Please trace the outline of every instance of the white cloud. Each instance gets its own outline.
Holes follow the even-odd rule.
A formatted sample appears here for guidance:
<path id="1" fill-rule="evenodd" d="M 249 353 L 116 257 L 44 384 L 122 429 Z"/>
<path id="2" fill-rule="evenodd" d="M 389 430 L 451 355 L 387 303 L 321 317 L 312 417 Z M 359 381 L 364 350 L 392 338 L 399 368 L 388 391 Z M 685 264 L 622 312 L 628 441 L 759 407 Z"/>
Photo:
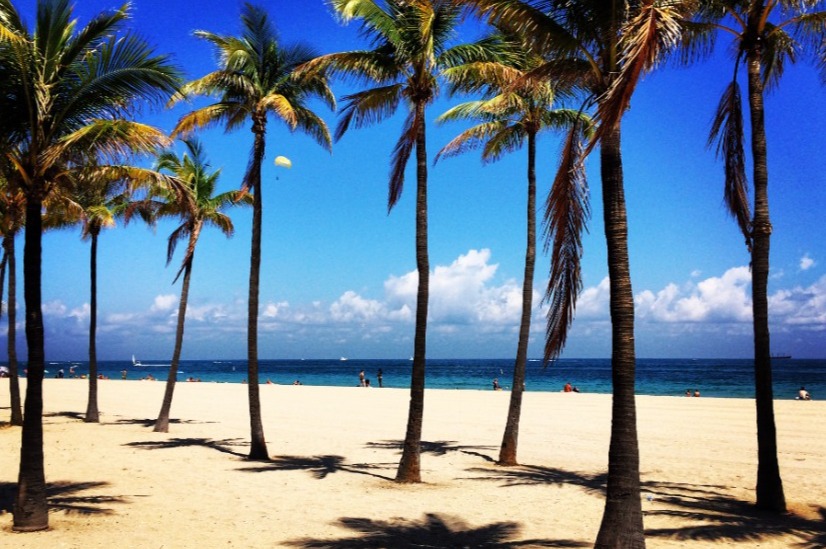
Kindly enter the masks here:
<path id="1" fill-rule="evenodd" d="M 811 268 L 817 264 L 810 256 L 807 252 L 800 260 L 799 267 L 801 271 L 805 271 Z"/>
<path id="2" fill-rule="evenodd" d="M 330 307 L 330 315 L 332 320 L 338 322 L 347 322 L 358 321 L 362 322 L 374 320 L 384 316 L 385 306 L 381 303 L 375 300 L 366 299 L 351 291 L 347 291 L 335 302 Z"/>
<path id="3" fill-rule="evenodd" d="M 153 304 L 150 309 L 151 312 L 170 312 L 174 310 L 178 302 L 178 296 L 171 294 L 167 294 L 165 295 L 159 295 L 154 298 Z"/>
<path id="4" fill-rule="evenodd" d="M 635 299 L 638 318 L 656 322 L 743 322 L 751 319 L 751 306 L 750 291 L 751 275 L 747 267 L 737 267 L 728 270 L 720 277 L 711 277 L 696 283 L 689 282 L 682 289 L 672 282 L 656 293 L 650 290 L 639 292 Z"/>

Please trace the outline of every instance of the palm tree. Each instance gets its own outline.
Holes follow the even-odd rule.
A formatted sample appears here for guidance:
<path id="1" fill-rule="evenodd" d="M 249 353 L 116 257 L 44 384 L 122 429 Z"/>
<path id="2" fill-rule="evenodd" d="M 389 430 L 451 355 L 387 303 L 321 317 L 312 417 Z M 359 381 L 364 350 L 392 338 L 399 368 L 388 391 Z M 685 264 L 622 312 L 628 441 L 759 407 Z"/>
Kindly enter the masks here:
<path id="1" fill-rule="evenodd" d="M 485 48 L 502 45 L 513 51 L 501 61 L 470 61 L 444 71 L 444 76 L 451 83 L 453 92 L 484 93 L 485 99 L 471 101 L 455 106 L 439 117 L 439 121 L 462 120 L 482 120 L 480 124 L 467 129 L 445 146 L 435 157 L 456 155 L 483 145 L 482 156 L 483 163 L 498 160 L 504 154 L 520 148 L 527 143 L 527 240 L 522 295 L 522 311 L 509 408 L 498 463 L 505 466 L 517 465 L 517 447 L 531 320 L 536 249 L 536 143 L 538 134 L 545 130 L 569 130 L 562 156 L 562 164 L 570 167 L 561 173 L 574 176 L 557 178 L 546 202 L 545 219 L 549 221 L 559 217 L 557 212 L 567 207 L 585 210 L 567 218 L 575 223 L 584 221 L 588 208 L 579 137 L 591 121 L 588 117 L 575 110 L 552 108 L 557 94 L 549 79 L 527 79 L 526 74 L 544 64 L 542 59 L 518 48 L 514 41 L 500 35 L 483 40 L 480 45 Z M 550 226 L 545 235 L 557 234 L 553 244 L 553 258 L 566 253 L 576 254 L 578 260 L 582 252 L 580 240 L 581 227 Z M 578 269 L 573 283 L 579 283 Z"/>
<path id="2" fill-rule="evenodd" d="M 261 168 L 265 154 L 268 115 L 272 115 L 286 124 L 291 131 L 299 130 L 307 134 L 326 149 L 331 150 L 331 139 L 326 125 L 306 104 L 316 96 L 335 109 L 335 100 L 323 73 L 298 74 L 296 68 L 316 56 L 310 47 L 302 44 L 281 44 L 267 14 L 262 8 L 246 3 L 241 13 L 243 31 L 240 37 L 225 36 L 198 30 L 195 35 L 211 43 L 221 56 L 219 69 L 185 85 L 180 99 L 187 95 L 203 95 L 217 97 L 217 102 L 194 111 L 181 118 L 173 131 L 173 136 L 186 136 L 196 129 L 223 124 L 228 132 L 236 129 L 248 120 L 252 121 L 253 145 L 242 187 L 242 191 L 252 190 L 254 196 L 248 310 L 248 381 L 251 433 L 250 459 L 269 460 L 261 417 L 258 376 L 258 328 L 262 214 Z"/>
<path id="3" fill-rule="evenodd" d="M 231 219 L 220 210 L 240 201 L 246 205 L 252 202 L 250 195 L 246 194 L 239 199 L 237 191 L 225 192 L 213 197 L 221 170 L 211 171 L 201 144 L 196 139 L 183 140 L 187 151 L 180 157 L 170 150 L 163 151 L 158 157 L 156 170 L 168 173 L 190 191 L 183 201 L 178 195 L 169 192 L 167 188 L 160 188 L 160 197 L 163 201 L 155 211 L 156 217 L 178 217 L 183 221 L 171 234 L 168 240 L 167 263 L 171 262 L 178 241 L 188 238 L 187 248 L 181 266 L 176 275 L 175 282 L 183 272 L 183 279 L 178 313 L 175 345 L 161 409 L 153 430 L 157 432 L 168 432 L 171 406 L 182 349 L 185 319 L 195 248 L 204 225 L 217 227 L 228 237 L 232 236 L 234 229 Z"/>
<path id="4" fill-rule="evenodd" d="M 90 241 L 90 305 L 88 398 L 84 422 L 99 423 L 97 358 L 96 347 L 97 317 L 97 266 L 99 237 L 103 229 L 115 227 L 117 218 L 125 217 L 126 213 L 142 206 L 143 201 L 132 202 L 133 191 L 155 179 L 151 171 L 127 166 L 118 166 L 108 170 L 85 169 L 73 180 L 52 195 L 44 220 L 44 227 L 59 228 L 81 223 L 81 239 Z M 144 212 L 144 218 L 148 219 L 149 212 Z"/>
<path id="5" fill-rule="evenodd" d="M 24 224 L 25 199 L 19 190 L 12 188 L 4 177 L 0 182 L 0 232 L 3 236 L 2 240 L 3 256 L 0 271 L 0 302 L 2 298 L 2 291 L 6 270 L 8 274 L 8 321 L 7 348 L 10 388 L 11 425 L 23 426 L 23 419 L 19 381 L 19 372 L 16 345 L 16 311 L 17 303 L 16 298 L 17 286 L 15 242 L 15 238 Z"/>
<path id="6" fill-rule="evenodd" d="M 438 75 L 441 69 L 460 62 L 468 51 L 460 46 L 448 48 L 448 43 L 455 33 L 461 10 L 449 0 L 424 0 L 413 2 L 402 0 L 331 0 L 331 5 L 344 23 L 360 20 L 362 32 L 374 45 L 374 49 L 330 54 L 316 59 L 305 68 L 309 71 L 322 69 L 354 77 L 372 87 L 345 97 L 346 103 L 335 135 L 338 141 L 353 124 L 357 128 L 382 121 L 394 114 L 402 102 L 407 108 L 408 114 L 393 152 L 389 182 L 388 212 L 396 205 L 402 193 L 406 166 L 415 149 L 417 186 L 416 207 L 416 258 L 418 281 L 413 359 L 408 420 L 402 453 L 396 477 L 397 482 L 421 482 L 420 465 L 420 447 L 423 415 L 426 360 L 426 336 L 429 292 L 429 268 L 427 218 L 427 195 L 426 108 L 438 94 Z"/>
<path id="7" fill-rule="evenodd" d="M 725 203 L 742 231 L 751 260 L 755 383 L 758 450 L 758 465 L 756 489 L 756 504 L 758 508 L 785 513 L 786 505 L 777 456 L 776 431 L 774 417 L 768 303 L 769 250 L 772 227 L 769 214 L 767 140 L 764 122 L 764 92 L 778 84 L 787 62 L 794 62 L 800 52 L 812 55 L 825 70 L 822 45 L 826 35 L 826 2 L 810 0 L 764 1 L 705 0 L 690 30 L 695 43 L 704 49 L 714 43 L 721 30 L 733 39 L 736 53 L 732 78 L 720 101 L 709 139 L 709 146 L 717 141 L 717 153 L 725 158 Z M 751 135 L 752 176 L 754 191 L 752 215 L 748 194 L 748 180 L 745 163 L 745 137 L 740 85 L 738 81 L 738 70 L 741 64 L 745 65 Z"/>
<path id="8" fill-rule="evenodd" d="M 678 40 L 681 22 L 693 2 L 676 0 L 460 0 L 495 24 L 521 36 L 533 52 L 551 61 L 531 72 L 534 78 L 565 74 L 580 84 L 596 106 L 598 124 L 589 150 L 598 143 L 600 148 L 603 212 L 608 258 L 612 331 L 612 421 L 606 501 L 602 521 L 595 545 L 599 547 L 645 547 L 640 495 L 639 453 L 636 423 L 635 380 L 634 307 L 627 242 L 627 219 L 621 149 L 621 121 L 640 76 L 652 68 Z M 578 270 L 578 265 L 553 265 L 546 297 L 552 304 L 548 324 L 545 351 L 546 360 L 556 357 L 564 345 L 576 298 L 575 286 L 564 281 Z"/>
<path id="9" fill-rule="evenodd" d="M 18 487 L 14 508 L 13 529 L 20 531 L 42 530 L 48 527 L 43 448 L 42 422 L 44 359 L 44 330 L 42 314 L 41 273 L 42 205 L 51 191 L 84 167 L 87 159 L 110 158 L 127 154 L 151 151 L 166 139 L 162 132 L 127 119 L 137 102 L 148 99 L 163 100 L 176 91 L 177 75 L 165 56 L 156 56 L 143 40 L 133 35 L 118 33 L 128 15 L 128 4 L 117 10 L 100 14 L 78 30 L 69 0 L 43 0 L 38 2 L 36 27 L 31 33 L 10 0 L 0 0 L 0 44 L 11 53 L 4 69 L 13 84 L 11 95 L 3 100 L 15 106 L 14 115 L 20 119 L 9 148 L 3 151 L 15 168 L 10 179 L 26 196 L 24 273 L 28 370 Z"/>

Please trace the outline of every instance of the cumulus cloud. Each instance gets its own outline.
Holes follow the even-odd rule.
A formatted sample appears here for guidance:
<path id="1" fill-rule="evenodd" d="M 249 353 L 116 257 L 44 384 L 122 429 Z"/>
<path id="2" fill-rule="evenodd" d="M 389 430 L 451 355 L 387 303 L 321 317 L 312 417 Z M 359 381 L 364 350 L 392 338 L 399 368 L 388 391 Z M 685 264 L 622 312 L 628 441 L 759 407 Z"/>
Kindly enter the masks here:
<path id="1" fill-rule="evenodd" d="M 751 307 L 750 290 L 751 276 L 747 267 L 737 267 L 728 270 L 720 277 L 711 277 L 695 283 L 690 282 L 681 287 L 673 283 L 658 291 L 646 290 L 639 292 L 635 299 L 637 316 L 644 320 L 670 323 L 689 322 L 743 322 L 751 319 Z"/>
<path id="2" fill-rule="evenodd" d="M 316 300 L 305 303 L 266 301 L 260 309 L 261 352 L 267 354 L 267 345 L 282 352 L 283 345 L 295 345 L 294 349 L 317 349 L 323 345 L 333 346 L 364 345 L 410 347 L 415 316 L 418 275 L 415 270 L 403 274 L 388 276 L 376 296 L 345 289 L 332 303 Z M 497 278 L 500 267 L 487 248 L 465 252 L 448 264 L 436 265 L 431 273 L 429 326 L 434 336 L 433 342 L 464 349 L 499 348 L 514 342 L 521 313 L 522 295 L 521 280 Z M 685 338 L 687 334 L 729 333 L 733 330 L 747 332 L 751 322 L 751 274 L 746 266 L 730 268 L 719 276 L 705 276 L 693 271 L 685 281 L 674 281 L 659 288 L 644 289 L 635 295 L 635 309 L 641 332 L 660 339 Z M 158 295 L 141 311 L 101 311 L 100 332 L 120 354 L 135 352 L 144 337 L 143 347 L 161 353 L 171 349 L 174 337 L 178 299 L 177 295 Z M 198 350 L 226 345 L 227 356 L 242 353 L 247 320 L 246 300 L 189 302 L 186 341 Z M 810 286 L 778 289 L 768 297 L 772 324 L 790 330 L 826 331 L 826 275 Z M 578 351 L 587 356 L 610 337 L 610 283 L 606 276 L 580 293 L 571 339 L 575 349 L 577 336 L 584 342 Z M 84 345 L 83 333 L 88 330 L 89 305 L 68 306 L 60 301 L 49 301 L 42 306 L 50 332 Z M 541 345 L 547 307 L 541 304 L 541 293 L 534 291 L 534 345 Z"/>
<path id="3" fill-rule="evenodd" d="M 173 294 L 167 294 L 165 295 L 160 295 L 156 296 L 150 309 L 151 312 L 159 312 L 161 313 L 174 311 L 178 301 L 178 296 Z"/>
<path id="4" fill-rule="evenodd" d="M 808 253 L 800 259 L 799 268 L 802 272 L 808 270 L 816 265 L 816 262 L 810 257 Z"/>

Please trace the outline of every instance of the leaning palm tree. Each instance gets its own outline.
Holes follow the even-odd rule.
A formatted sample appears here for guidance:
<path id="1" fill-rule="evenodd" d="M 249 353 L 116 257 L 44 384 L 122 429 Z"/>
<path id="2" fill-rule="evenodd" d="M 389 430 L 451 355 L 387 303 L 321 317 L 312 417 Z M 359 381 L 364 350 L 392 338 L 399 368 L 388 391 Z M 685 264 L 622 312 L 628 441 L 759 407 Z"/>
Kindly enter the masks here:
<path id="1" fill-rule="evenodd" d="M 597 110 L 597 126 L 588 151 L 598 144 L 600 148 L 603 212 L 608 258 L 612 336 L 612 421 L 605 509 L 596 542 L 596 547 L 641 547 L 645 546 L 640 496 L 639 452 L 636 423 L 635 380 L 634 307 L 627 242 L 627 219 L 621 149 L 621 121 L 641 75 L 650 70 L 679 39 L 679 23 L 693 6 L 691 0 L 457 0 L 501 27 L 521 36 L 533 52 L 551 60 L 530 73 L 532 78 L 547 78 L 553 75 L 566 74 L 584 88 Z M 575 286 L 564 282 L 579 266 L 553 266 L 546 296 L 552 304 L 546 331 L 545 359 L 549 360 L 561 353 L 572 318 L 576 296 Z"/>
<path id="2" fill-rule="evenodd" d="M 769 250 L 772 227 L 769 214 L 767 137 L 764 122 L 764 93 L 778 84 L 787 62 L 794 62 L 800 52 L 810 54 L 826 69 L 822 46 L 826 37 L 826 2 L 813 0 L 750 1 L 704 0 L 688 36 L 704 50 L 722 33 L 733 38 L 735 55 L 732 79 L 719 103 L 709 139 L 709 146 L 716 141 L 718 154 L 723 156 L 725 168 L 724 201 L 742 231 L 751 260 L 755 384 L 758 451 L 758 466 L 756 488 L 756 505 L 762 509 L 785 513 L 786 503 L 778 463 L 776 433 L 774 417 L 768 303 Z M 741 65 L 745 65 L 751 135 L 752 180 L 754 188 L 753 213 L 749 202 L 745 158 L 745 128 L 738 72 Z"/>
<path id="3" fill-rule="evenodd" d="M 42 530 L 48 527 L 42 425 L 44 358 L 44 333 L 41 290 L 41 249 L 42 229 L 41 210 L 46 196 L 85 166 L 88 159 L 111 158 L 153 150 L 167 139 L 159 130 L 133 122 L 128 117 L 138 103 L 148 99 L 163 101 L 176 91 L 178 75 L 165 56 L 157 56 L 141 38 L 120 32 L 128 15 L 128 4 L 116 10 L 99 14 L 83 28 L 77 28 L 69 0 L 42 0 L 38 2 L 35 31 L 29 30 L 11 0 L 0 0 L 0 46 L 11 51 L 3 70 L 14 84 L 3 102 L 14 105 L 14 113 L 20 119 L 9 145 L 3 152 L 15 168 L 10 175 L 11 182 L 19 186 L 26 198 L 24 272 L 28 371 L 18 486 L 14 507 L 13 529 L 20 531 Z"/>
<path id="4" fill-rule="evenodd" d="M 253 198 L 247 193 L 240 197 L 238 191 L 226 192 L 213 196 L 221 170 L 211 171 L 201 143 L 194 139 L 183 140 L 187 151 L 180 157 L 171 150 L 165 150 L 159 154 L 156 166 L 157 171 L 168 173 L 190 192 L 182 200 L 178 194 L 169 192 L 168 188 L 162 187 L 152 193 L 160 202 L 154 212 L 156 218 L 172 217 L 181 219 L 181 224 L 169 235 L 167 251 L 167 264 L 171 261 L 178 242 L 187 238 L 187 248 L 180 268 L 173 283 L 183 274 L 183 278 L 178 312 L 175 344 L 161 409 L 153 430 L 157 432 L 168 432 L 171 406 L 182 349 L 185 319 L 195 250 L 199 237 L 204 226 L 214 226 L 228 237 L 232 236 L 234 229 L 231 219 L 220 210 L 237 203 L 250 204 Z"/>
<path id="5" fill-rule="evenodd" d="M 308 106 L 308 101 L 315 96 L 335 109 L 335 100 L 323 73 L 298 74 L 296 68 L 316 56 L 306 44 L 281 44 L 265 9 L 246 3 L 241 14 L 243 31 L 241 37 L 225 36 L 198 30 L 194 35 L 211 43 L 220 54 L 220 68 L 185 85 L 180 99 L 188 95 L 204 95 L 218 98 L 217 102 L 194 111 L 181 118 L 173 131 L 173 136 L 186 136 L 196 129 L 223 124 L 227 131 L 235 130 L 249 120 L 252 124 L 253 144 L 242 187 L 243 191 L 252 190 L 254 196 L 248 308 L 248 385 L 251 431 L 250 459 L 269 460 L 261 417 L 258 377 L 258 329 L 262 215 L 263 204 L 261 172 L 265 151 L 267 123 L 270 115 L 285 123 L 291 131 L 299 130 L 307 134 L 323 147 L 330 150 L 331 140 L 327 126 Z"/>
<path id="6" fill-rule="evenodd" d="M 16 332 L 17 284 L 15 238 L 24 225 L 25 205 L 25 198 L 19 190 L 12 188 L 4 178 L 0 178 L 0 234 L 2 234 L 2 247 L 3 251 L 2 264 L 0 268 L 0 305 L 2 301 L 3 287 L 6 272 L 8 272 L 8 298 L 7 302 L 8 310 L 7 351 L 9 375 L 10 406 L 11 408 L 10 425 L 23 426 L 23 419 L 19 381 L 19 372 L 16 345 Z"/>
<path id="7" fill-rule="evenodd" d="M 546 236 L 554 235 L 552 257 L 557 258 L 556 264 L 567 263 L 559 260 L 565 254 L 576 255 L 569 261 L 578 261 L 582 251 L 580 236 L 583 228 L 576 225 L 585 221 L 588 212 L 587 189 L 583 171 L 581 138 L 590 123 L 590 118 L 577 110 L 553 108 L 557 93 L 550 79 L 532 79 L 525 76 L 545 62 L 541 58 L 524 50 L 514 40 L 501 35 L 495 35 L 480 42 L 482 48 L 503 47 L 510 52 L 497 61 L 477 61 L 473 59 L 444 71 L 444 76 L 451 86 L 453 92 L 482 93 L 485 98 L 457 105 L 439 117 L 438 121 L 465 120 L 478 120 L 482 122 L 462 132 L 440 151 L 436 158 L 453 156 L 482 146 L 482 162 L 495 161 L 527 144 L 527 231 L 521 318 L 508 415 L 499 454 L 498 464 L 508 466 L 517 465 L 517 448 L 533 303 L 533 284 L 536 254 L 536 162 L 538 133 L 548 130 L 568 130 L 561 161 L 565 177 L 557 178 L 546 202 L 545 220 L 558 220 L 560 211 L 577 210 L 574 214 L 563 216 L 572 223 L 559 225 L 550 224 Z M 578 286 L 580 280 L 578 268 L 568 282 Z"/>
<path id="8" fill-rule="evenodd" d="M 389 182 L 388 211 L 392 210 L 401 196 L 407 164 L 415 149 L 417 190 L 416 203 L 416 258 L 418 281 L 413 360 L 408 420 L 402 453 L 396 477 L 397 482 L 420 482 L 420 447 L 423 415 L 426 360 L 426 336 L 429 292 L 429 267 L 427 221 L 427 195 L 426 108 L 438 94 L 438 75 L 443 68 L 460 62 L 465 51 L 459 46 L 448 49 L 448 43 L 455 33 L 461 10 L 449 0 L 423 0 L 414 2 L 403 0 L 330 0 L 331 4 L 343 23 L 359 21 L 363 33 L 373 44 L 373 49 L 329 54 L 316 59 L 305 68 L 309 71 L 323 69 L 354 78 L 372 87 L 345 97 L 345 103 L 335 139 L 340 139 L 352 125 L 357 128 L 382 121 L 394 114 L 403 102 L 408 114 L 393 152 Z"/>

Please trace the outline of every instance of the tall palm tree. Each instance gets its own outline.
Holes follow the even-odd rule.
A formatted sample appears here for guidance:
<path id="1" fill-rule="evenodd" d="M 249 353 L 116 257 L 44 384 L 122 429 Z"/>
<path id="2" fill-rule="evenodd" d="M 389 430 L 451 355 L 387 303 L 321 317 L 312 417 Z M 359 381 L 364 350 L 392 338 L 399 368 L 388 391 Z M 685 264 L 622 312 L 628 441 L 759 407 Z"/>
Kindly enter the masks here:
<path id="1" fill-rule="evenodd" d="M 582 252 L 580 237 L 583 228 L 576 226 L 587 218 L 587 188 L 582 167 L 581 138 L 590 121 L 589 117 L 576 110 L 553 108 L 557 93 L 549 79 L 530 79 L 525 76 L 545 62 L 541 58 L 519 48 L 516 42 L 501 35 L 495 35 L 479 43 L 483 48 L 503 46 L 512 51 L 500 61 L 481 61 L 471 60 L 446 70 L 443 76 L 451 83 L 453 92 L 483 93 L 486 98 L 457 105 L 439 117 L 438 121 L 463 120 L 482 120 L 479 124 L 464 131 L 445 146 L 436 156 L 453 156 L 482 146 L 482 162 L 496 161 L 503 155 L 527 145 L 527 226 L 526 251 L 522 295 L 522 309 L 509 408 L 498 463 L 505 466 L 517 465 L 517 448 L 533 303 L 533 284 L 536 254 L 536 158 L 538 133 L 547 130 L 569 130 L 561 160 L 565 177 L 557 178 L 546 202 L 545 220 L 559 219 L 558 212 L 567 208 L 583 210 L 571 216 L 564 216 L 574 224 L 549 225 L 546 235 L 557 235 L 553 242 L 553 257 L 558 258 L 567 253 L 576 255 L 577 262 Z M 569 281 L 579 287 L 579 269 Z"/>
<path id="2" fill-rule="evenodd" d="M 99 423 L 97 358 L 96 343 L 98 302 L 97 297 L 97 268 L 99 236 L 104 228 L 110 228 L 116 226 L 116 219 L 125 217 L 128 211 L 141 208 L 144 201 L 132 201 L 133 191 L 153 180 L 151 170 L 124 166 L 113 167 L 108 170 L 84 169 L 53 194 L 49 202 L 44 219 L 44 228 L 60 228 L 81 224 L 81 239 L 90 241 L 90 301 L 88 398 L 84 422 Z M 148 219 L 149 211 L 142 214 Z"/>
<path id="3" fill-rule="evenodd" d="M 17 284 L 15 238 L 24 225 L 25 199 L 22 193 L 17 189 L 13 189 L 5 178 L 0 178 L 0 233 L 2 233 L 2 247 L 3 251 L 2 266 L 0 270 L 0 302 L 2 298 L 2 290 L 6 272 L 8 272 L 8 298 L 7 303 L 8 311 L 7 352 L 8 361 L 10 401 L 11 412 L 10 425 L 23 426 L 23 419 L 19 381 L 19 372 L 16 345 L 16 332 Z"/>
<path id="4" fill-rule="evenodd" d="M 20 531 L 42 530 L 48 527 L 43 448 L 42 422 L 44 359 L 44 331 L 42 314 L 41 273 L 42 205 L 49 193 L 84 166 L 87 159 L 151 151 L 166 139 L 161 131 L 131 121 L 127 117 L 138 102 L 148 99 L 164 100 L 176 91 L 178 75 L 166 57 L 156 55 L 141 38 L 120 32 L 128 14 L 128 4 L 117 10 L 101 13 L 81 29 L 73 19 L 73 10 L 68 0 L 42 0 L 38 2 L 35 30 L 31 32 L 10 0 L 0 0 L 0 44 L 11 52 L 6 70 L 14 85 L 8 102 L 15 106 L 15 115 L 21 119 L 10 148 L 2 151 L 16 169 L 10 178 L 26 195 L 24 273 L 28 370 L 18 487 L 14 508 L 13 529 Z"/>
<path id="5" fill-rule="evenodd" d="M 373 49 L 329 54 L 314 60 L 305 69 L 324 69 L 340 74 L 352 76 L 371 87 L 345 97 L 346 102 L 336 132 L 336 140 L 340 139 L 353 124 L 357 128 L 382 121 L 394 114 L 403 102 L 408 114 L 393 152 L 389 182 L 388 211 L 392 210 L 401 196 L 407 164 L 415 149 L 417 190 L 416 203 L 416 258 L 418 281 L 413 359 L 408 420 L 402 453 L 396 477 L 397 482 L 421 482 L 420 465 L 420 447 L 423 415 L 426 360 L 426 337 L 429 290 L 429 266 L 427 220 L 427 200 L 428 182 L 426 140 L 426 107 L 433 102 L 439 91 L 438 76 L 442 69 L 460 62 L 465 51 L 459 46 L 448 48 L 449 41 L 456 32 L 461 10 L 449 0 L 423 0 L 414 2 L 403 0 L 331 0 L 330 4 L 344 23 L 359 21 L 363 33 L 373 44 Z"/>
<path id="6" fill-rule="evenodd" d="M 795 61 L 799 53 L 811 54 L 825 70 L 822 46 L 826 37 L 826 2 L 813 0 L 753 0 L 745 1 L 723 0 L 705 0 L 688 33 L 701 48 L 712 45 L 721 33 L 733 38 L 735 55 L 732 79 L 719 102 L 708 144 L 717 143 L 717 151 L 725 160 L 725 203 L 743 233 L 751 261 L 755 383 L 758 451 L 758 466 L 756 488 L 756 505 L 763 509 L 785 513 L 786 505 L 777 456 L 777 446 L 774 416 L 768 302 L 769 249 L 772 230 L 769 213 L 767 139 L 764 121 L 764 93 L 778 84 L 787 63 Z M 745 160 L 745 129 L 738 72 L 741 65 L 745 65 L 751 137 L 752 177 L 754 190 L 752 214 L 749 199 Z"/>
<path id="7" fill-rule="evenodd" d="M 316 56 L 306 44 L 281 44 L 265 9 L 246 3 L 241 11 L 242 33 L 240 37 L 224 36 L 205 31 L 196 31 L 194 35 L 211 43 L 220 55 L 220 66 L 217 70 L 185 85 L 180 99 L 188 95 L 204 95 L 218 98 L 217 102 L 189 113 L 181 118 L 173 131 L 173 136 L 186 136 L 196 129 L 222 124 L 228 132 L 236 129 L 249 120 L 252 124 L 253 144 L 242 187 L 244 191 L 251 189 L 254 197 L 248 308 L 248 382 L 251 434 L 250 459 L 269 460 L 261 417 L 258 376 L 258 330 L 262 213 L 261 169 L 265 153 L 267 124 L 269 114 L 285 123 L 291 131 L 299 130 L 307 134 L 327 150 L 331 150 L 331 140 L 327 126 L 308 106 L 309 99 L 317 97 L 334 109 L 335 101 L 324 74 L 318 72 L 298 74 L 296 68 Z"/>
<path id="8" fill-rule="evenodd" d="M 237 191 L 227 192 L 213 196 L 221 170 L 211 171 L 201 143 L 194 139 L 183 140 L 187 151 L 180 157 L 171 150 L 165 150 L 157 157 L 156 170 L 170 174 L 190 191 L 184 200 L 164 187 L 155 192 L 162 201 L 154 212 L 157 218 L 170 217 L 181 218 L 181 224 L 168 236 L 167 263 L 171 262 L 178 242 L 187 238 L 187 248 L 180 268 L 176 274 L 175 281 L 183 274 L 181 294 L 178 313 L 175 345 L 161 409 L 153 430 L 157 432 L 168 432 L 171 407 L 183 342 L 185 318 L 195 250 L 199 237 L 204 226 L 214 226 L 228 237 L 232 236 L 234 229 L 231 219 L 220 211 L 236 203 L 251 204 L 253 198 L 247 194 L 240 197 Z"/>
<path id="9" fill-rule="evenodd" d="M 564 72 L 582 86 L 597 108 L 597 127 L 589 150 L 598 143 L 600 148 L 603 212 L 607 249 L 610 286 L 610 310 L 612 325 L 612 421 L 605 509 L 596 542 L 596 547 L 645 547 L 640 495 L 639 453 L 636 423 L 635 380 L 634 307 L 627 242 L 628 221 L 625 202 L 621 147 L 621 121 L 640 76 L 651 69 L 678 40 L 681 21 L 692 7 L 692 1 L 670 0 L 457 0 L 501 27 L 520 35 L 535 53 L 551 61 L 531 72 L 534 79 Z M 561 351 L 572 316 L 576 295 L 571 284 L 560 283 L 573 272 L 574 265 L 564 268 L 553 267 L 546 297 L 554 304 L 569 304 L 551 308 L 546 334 L 545 359 L 553 358 Z"/>

